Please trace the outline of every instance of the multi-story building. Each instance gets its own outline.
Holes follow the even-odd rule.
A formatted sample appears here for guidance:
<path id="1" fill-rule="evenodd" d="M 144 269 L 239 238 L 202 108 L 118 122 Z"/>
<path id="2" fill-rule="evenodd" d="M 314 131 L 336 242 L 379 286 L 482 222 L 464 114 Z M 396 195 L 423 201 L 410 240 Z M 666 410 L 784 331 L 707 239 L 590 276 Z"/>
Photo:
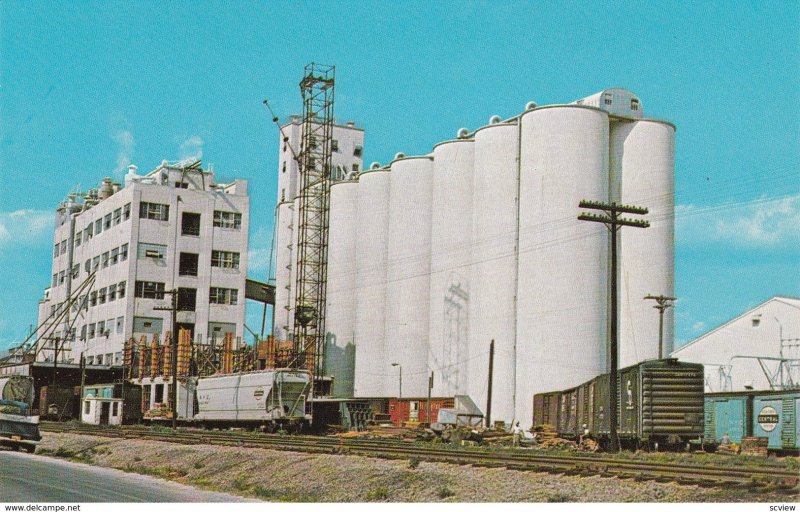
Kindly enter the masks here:
<path id="1" fill-rule="evenodd" d="M 273 332 L 278 340 L 290 339 L 294 323 L 294 307 L 296 279 L 297 235 L 299 201 L 295 201 L 300 193 L 300 180 L 299 165 L 294 157 L 299 153 L 302 139 L 302 117 L 296 115 L 290 117 L 288 122 L 282 125 L 279 158 L 278 195 L 276 219 L 276 295 L 273 322 Z M 350 175 L 358 174 L 363 168 L 363 156 L 364 130 L 356 126 L 355 122 L 348 122 L 342 125 L 334 123 L 332 135 L 332 181 L 339 181 Z"/>
<path id="2" fill-rule="evenodd" d="M 90 365 L 120 365 L 125 340 L 158 333 L 162 338 L 172 327 L 171 304 L 170 290 L 177 290 L 177 323 L 179 328 L 189 329 L 195 342 L 200 343 L 232 333 L 241 340 L 243 335 L 245 311 L 245 285 L 248 257 L 249 201 L 245 179 L 226 184 L 215 183 L 214 171 L 201 169 L 200 162 L 173 164 L 165 161 L 146 176 L 136 175 L 136 166 L 130 166 L 123 186 L 105 177 L 99 189 L 89 191 L 80 203 L 73 195 L 57 209 L 53 251 L 52 279 L 39 306 L 39 334 L 44 336 L 38 360 L 52 360 L 57 352 L 59 361 L 78 362 L 82 353 Z M 69 309 L 65 307 L 71 295 L 77 298 Z"/>

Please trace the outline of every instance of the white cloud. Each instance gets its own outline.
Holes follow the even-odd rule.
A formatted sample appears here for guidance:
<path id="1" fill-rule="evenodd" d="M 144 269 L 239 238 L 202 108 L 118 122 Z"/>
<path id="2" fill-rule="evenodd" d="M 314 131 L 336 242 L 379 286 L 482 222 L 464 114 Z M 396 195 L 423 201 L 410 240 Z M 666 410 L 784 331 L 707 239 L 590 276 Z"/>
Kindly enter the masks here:
<path id="1" fill-rule="evenodd" d="M 706 326 L 704 322 L 700 321 L 698 321 L 693 324 L 691 328 L 693 332 L 697 333 L 705 331 Z"/>
<path id="2" fill-rule="evenodd" d="M 251 248 L 248 252 L 248 274 L 252 276 L 256 279 L 262 279 L 266 277 L 266 273 L 269 269 L 270 255 L 270 248 Z"/>
<path id="3" fill-rule="evenodd" d="M 53 228 L 55 214 L 53 211 L 43 210 L 24 209 L 10 212 L 0 212 L 0 245 L 19 244 L 27 244 L 41 242 L 44 235 L 51 236 Z"/>
<path id="4" fill-rule="evenodd" d="M 676 238 L 679 243 L 702 244 L 712 241 L 725 243 L 736 246 L 771 247 L 790 245 L 796 246 L 800 241 L 800 194 L 775 199 L 763 198 L 743 203 L 735 203 L 702 207 L 690 205 L 677 205 L 675 209 L 676 223 Z"/>
<path id="5" fill-rule="evenodd" d="M 181 161 L 192 161 L 201 160 L 204 151 L 202 150 L 204 142 L 202 138 L 197 135 L 193 135 L 180 144 L 180 157 Z"/>
<path id="6" fill-rule="evenodd" d="M 125 173 L 129 165 L 131 164 L 135 146 L 135 141 L 131 132 L 127 130 L 120 130 L 113 135 L 113 139 L 117 144 L 116 166 L 113 173 L 118 177 Z"/>

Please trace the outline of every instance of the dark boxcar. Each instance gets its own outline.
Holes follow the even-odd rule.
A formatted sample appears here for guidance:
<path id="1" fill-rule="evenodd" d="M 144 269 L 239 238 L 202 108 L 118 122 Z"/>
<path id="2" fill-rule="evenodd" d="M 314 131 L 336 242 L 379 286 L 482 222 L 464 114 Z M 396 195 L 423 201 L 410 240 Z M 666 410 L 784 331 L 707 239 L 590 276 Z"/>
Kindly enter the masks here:
<path id="1" fill-rule="evenodd" d="M 535 395 L 533 403 L 533 426 L 539 426 L 548 425 L 556 429 L 558 424 L 558 414 L 561 392 L 549 392 Z"/>

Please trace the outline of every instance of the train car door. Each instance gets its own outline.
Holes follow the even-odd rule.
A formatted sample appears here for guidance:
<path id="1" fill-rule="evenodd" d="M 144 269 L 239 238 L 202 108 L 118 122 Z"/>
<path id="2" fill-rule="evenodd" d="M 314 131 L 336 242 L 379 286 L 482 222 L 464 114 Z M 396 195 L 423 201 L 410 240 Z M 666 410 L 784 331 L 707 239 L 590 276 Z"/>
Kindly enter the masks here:
<path id="1" fill-rule="evenodd" d="M 713 402 L 715 423 L 715 441 L 719 441 L 727 433 L 733 442 L 737 443 L 741 443 L 741 438 L 745 436 L 745 400 L 742 398 L 734 398 L 730 399 L 718 399 Z"/>

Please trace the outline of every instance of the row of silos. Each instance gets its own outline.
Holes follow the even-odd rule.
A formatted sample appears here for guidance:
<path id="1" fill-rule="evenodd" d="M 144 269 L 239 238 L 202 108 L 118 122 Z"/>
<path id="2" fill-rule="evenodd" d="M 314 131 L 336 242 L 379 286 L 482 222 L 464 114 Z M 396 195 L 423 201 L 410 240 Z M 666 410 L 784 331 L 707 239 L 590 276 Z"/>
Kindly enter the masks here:
<path id="1" fill-rule="evenodd" d="M 622 365 L 657 356 L 658 314 L 641 297 L 648 294 L 673 294 L 672 197 L 674 127 L 666 123 L 611 115 L 602 109 L 577 105 L 534 107 L 505 122 L 496 122 L 456 140 L 437 144 L 430 155 L 396 158 L 389 166 L 362 172 L 357 180 L 336 184 L 331 188 L 328 284 L 326 371 L 335 377 L 334 393 L 340 396 L 398 396 L 400 366 L 403 373 L 402 396 L 426 396 L 430 372 L 434 374 L 433 396 L 469 395 L 482 409 L 487 402 L 489 342 L 495 340 L 492 418 L 530 423 L 533 393 L 573 386 L 607 370 L 609 275 L 609 238 L 604 225 L 577 221 L 581 199 L 637 204 L 651 207 L 651 229 L 623 235 L 620 242 L 620 361 Z M 666 318 L 667 338 L 671 344 L 671 318 Z"/>

